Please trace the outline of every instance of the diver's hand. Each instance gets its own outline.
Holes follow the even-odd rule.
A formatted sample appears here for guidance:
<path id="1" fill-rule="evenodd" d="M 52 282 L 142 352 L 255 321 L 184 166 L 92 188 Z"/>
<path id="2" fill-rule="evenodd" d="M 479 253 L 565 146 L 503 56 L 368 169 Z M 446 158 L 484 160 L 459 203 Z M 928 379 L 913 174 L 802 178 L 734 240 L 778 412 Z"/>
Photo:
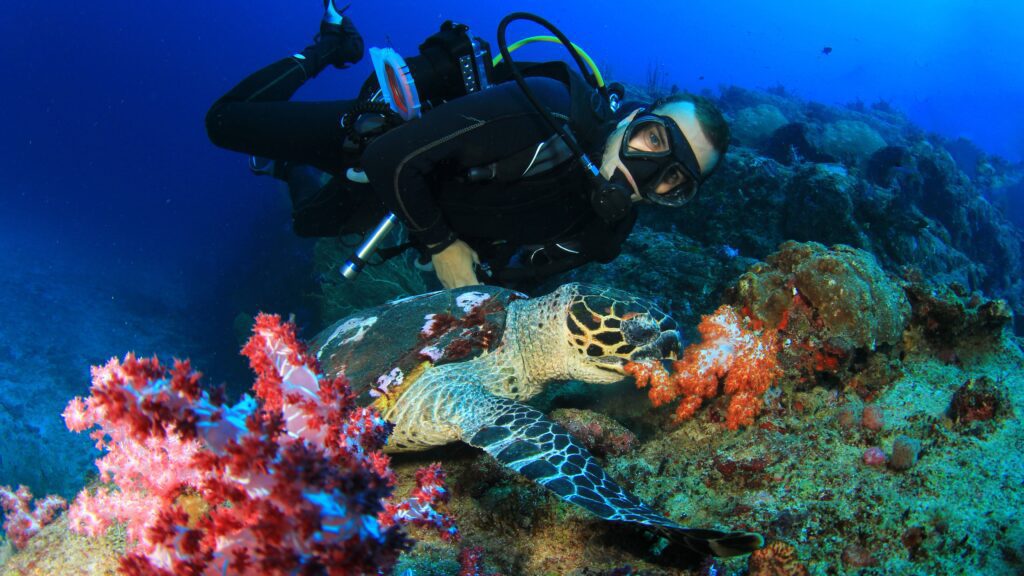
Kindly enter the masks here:
<path id="1" fill-rule="evenodd" d="M 438 253 L 432 256 L 432 262 L 437 276 L 444 288 L 451 289 L 480 284 L 474 271 L 474 264 L 479 264 L 479 258 L 475 251 L 467 244 L 460 240 L 455 240 L 453 243 Z"/>
<path id="2" fill-rule="evenodd" d="M 321 22 L 318 43 L 326 43 L 331 50 L 327 56 L 328 62 L 338 68 L 345 68 L 348 64 L 360 61 L 364 53 L 364 44 L 363 39 L 350 18 L 341 16 L 349 6 L 340 9 L 336 7 L 334 0 L 324 0 L 325 12 Z"/>

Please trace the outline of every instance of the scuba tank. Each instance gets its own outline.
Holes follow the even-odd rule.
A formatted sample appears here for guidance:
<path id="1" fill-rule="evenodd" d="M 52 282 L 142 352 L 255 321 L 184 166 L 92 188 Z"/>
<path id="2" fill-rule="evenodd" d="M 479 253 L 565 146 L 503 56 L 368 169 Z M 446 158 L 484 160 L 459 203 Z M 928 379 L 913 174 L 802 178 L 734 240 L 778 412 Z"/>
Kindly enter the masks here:
<path id="1" fill-rule="evenodd" d="M 371 140 L 405 121 L 419 117 L 424 111 L 448 101 L 489 87 L 493 68 L 489 43 L 470 35 L 468 26 L 448 20 L 442 24 L 439 32 L 427 38 L 419 47 L 419 55 L 405 60 L 391 48 L 370 48 L 370 54 L 375 73 L 364 84 L 360 94 L 369 97 L 343 116 L 341 123 L 346 132 L 346 140 L 342 148 L 353 157 L 359 157 Z M 364 239 L 339 271 L 348 280 L 356 279 L 380 244 L 400 222 L 395 215 L 389 212 Z M 369 182 L 361 170 L 350 168 L 345 175 L 349 180 L 362 183 Z"/>
<path id="2" fill-rule="evenodd" d="M 422 113 L 447 101 L 491 87 L 495 65 L 504 60 L 513 78 L 533 106 L 586 169 L 590 180 L 590 204 L 598 216 L 607 222 L 618 222 L 629 213 L 631 206 L 630 191 L 601 177 L 598 169 L 571 135 L 535 97 L 511 56 L 511 52 L 524 45 L 535 42 L 555 42 L 566 46 L 587 82 L 597 89 L 612 111 L 617 110 L 624 92 L 621 85 L 607 86 L 592 59 L 549 22 L 533 14 L 518 12 L 507 15 L 500 23 L 497 32 L 500 56 L 492 58 L 489 43 L 470 35 L 468 26 L 448 21 L 443 23 L 439 32 L 431 36 L 419 46 L 419 55 L 404 59 L 391 48 L 370 48 L 375 73 L 364 85 L 360 95 L 369 98 L 355 107 L 341 119 L 347 135 L 345 149 L 357 158 L 372 139 L 405 121 L 419 117 Z M 355 253 L 341 268 L 342 276 L 355 279 L 377 247 L 397 223 L 397 217 L 389 213 L 362 242 Z M 509 24 L 517 20 L 529 20 L 546 28 L 554 35 L 529 37 L 508 47 L 505 33 Z M 368 182 L 360 169 L 350 169 L 346 175 L 351 181 Z"/>

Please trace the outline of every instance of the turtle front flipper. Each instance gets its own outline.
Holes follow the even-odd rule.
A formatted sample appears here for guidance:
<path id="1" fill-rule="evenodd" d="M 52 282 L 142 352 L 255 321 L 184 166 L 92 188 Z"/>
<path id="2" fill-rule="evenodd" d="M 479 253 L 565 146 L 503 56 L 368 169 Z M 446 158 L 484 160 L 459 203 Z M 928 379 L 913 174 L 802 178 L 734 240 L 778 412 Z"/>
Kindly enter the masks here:
<path id="1" fill-rule="evenodd" d="M 762 547 L 765 542 L 759 534 L 744 532 L 731 532 L 686 528 L 662 516 L 616 483 L 602 468 L 588 450 L 573 438 L 564 427 L 550 420 L 542 412 L 514 401 L 482 393 L 475 400 L 485 405 L 463 413 L 474 415 L 473 422 L 458 422 L 465 441 L 488 452 L 500 462 L 544 486 L 565 500 L 574 503 L 607 520 L 634 524 L 653 529 L 674 541 L 678 541 L 693 550 L 704 555 L 729 556 L 747 553 Z"/>

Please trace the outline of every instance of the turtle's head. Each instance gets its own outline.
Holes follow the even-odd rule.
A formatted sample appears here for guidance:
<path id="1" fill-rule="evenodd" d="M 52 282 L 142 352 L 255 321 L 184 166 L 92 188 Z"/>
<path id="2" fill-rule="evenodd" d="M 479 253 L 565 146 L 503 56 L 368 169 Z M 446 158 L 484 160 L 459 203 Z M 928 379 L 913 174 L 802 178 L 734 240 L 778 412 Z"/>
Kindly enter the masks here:
<path id="1" fill-rule="evenodd" d="M 568 290 L 566 322 L 571 355 L 569 371 L 573 378 L 594 383 L 611 383 L 623 380 L 625 364 L 631 361 L 650 359 L 675 359 L 679 351 L 680 343 L 676 322 L 653 303 L 619 290 L 581 284 L 567 284 L 558 290 Z"/>

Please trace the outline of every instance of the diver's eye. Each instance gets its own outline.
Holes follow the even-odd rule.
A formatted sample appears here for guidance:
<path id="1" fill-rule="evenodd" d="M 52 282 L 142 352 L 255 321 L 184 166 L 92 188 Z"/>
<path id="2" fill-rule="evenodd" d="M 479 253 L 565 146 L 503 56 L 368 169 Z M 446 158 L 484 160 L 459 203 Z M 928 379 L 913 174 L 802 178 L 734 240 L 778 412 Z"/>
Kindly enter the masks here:
<path id="1" fill-rule="evenodd" d="M 648 144 L 652 151 L 658 151 L 661 149 L 663 140 L 653 127 L 648 131 Z"/>
<path id="2" fill-rule="evenodd" d="M 666 152 L 669 148 L 667 133 L 665 127 L 659 124 L 653 124 L 647 128 L 647 146 L 649 146 L 651 152 Z"/>
<path id="3" fill-rule="evenodd" d="M 664 177 L 663 181 L 669 188 L 673 188 L 681 184 L 685 181 L 686 177 L 682 170 L 678 167 L 673 167 Z"/>
<path id="4" fill-rule="evenodd" d="M 665 172 L 658 184 L 655 191 L 659 194 L 667 194 L 676 190 L 681 190 L 684 185 L 691 179 L 679 166 L 673 166 Z M 688 200 L 691 197 L 695 187 L 691 186 L 685 192 Z"/>

